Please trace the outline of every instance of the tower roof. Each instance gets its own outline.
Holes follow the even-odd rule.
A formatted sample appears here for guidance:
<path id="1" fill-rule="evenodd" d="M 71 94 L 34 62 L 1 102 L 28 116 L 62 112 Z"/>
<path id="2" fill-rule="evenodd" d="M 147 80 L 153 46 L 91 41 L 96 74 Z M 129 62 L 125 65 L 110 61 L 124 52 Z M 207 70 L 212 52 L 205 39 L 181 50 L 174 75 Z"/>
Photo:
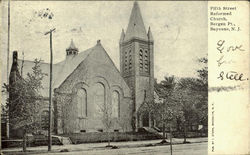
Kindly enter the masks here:
<path id="1" fill-rule="evenodd" d="M 144 24 L 141 14 L 138 2 L 136 0 L 134 3 L 130 17 L 129 23 L 127 28 L 124 40 L 125 41 L 132 39 L 134 37 L 142 39 L 148 40 L 148 39 Z"/>
<path id="2" fill-rule="evenodd" d="M 71 39 L 71 41 L 70 46 L 66 49 L 68 50 L 73 49 L 77 50 L 77 49 L 73 41 L 73 39 Z"/>

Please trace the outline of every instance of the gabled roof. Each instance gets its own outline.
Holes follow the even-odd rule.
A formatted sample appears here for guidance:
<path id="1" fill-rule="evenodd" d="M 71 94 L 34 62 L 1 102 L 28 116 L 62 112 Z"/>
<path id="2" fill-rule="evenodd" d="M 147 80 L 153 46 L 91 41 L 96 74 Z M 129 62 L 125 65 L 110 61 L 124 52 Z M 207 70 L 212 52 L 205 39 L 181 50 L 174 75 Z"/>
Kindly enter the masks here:
<path id="1" fill-rule="evenodd" d="M 148 40 L 148 39 L 144 24 L 140 10 L 139 6 L 137 1 L 134 2 L 134 3 L 130 17 L 129 23 L 127 29 L 125 36 L 124 41 L 127 41 L 133 38 L 138 38 L 146 40 Z"/>
<path id="2" fill-rule="evenodd" d="M 97 49 L 95 45 L 94 47 L 91 48 L 79 53 L 78 55 L 67 56 L 67 57 L 65 60 L 55 64 L 53 64 L 52 88 L 58 88 L 62 83 L 76 68 L 79 64 L 87 58 L 90 53 Z M 49 96 L 49 80 L 50 64 L 48 63 L 41 62 L 40 65 L 41 68 L 43 73 L 47 73 L 48 75 L 49 76 L 45 76 L 42 81 L 42 85 L 44 89 L 40 92 L 42 96 L 47 97 Z M 24 78 L 27 76 L 27 73 L 31 73 L 32 71 L 32 67 L 34 66 L 34 62 L 33 61 L 25 60 L 24 61 L 19 59 L 18 62 L 19 70 L 21 73 L 21 68 L 23 68 L 22 70 L 22 74 Z"/>
<path id="3" fill-rule="evenodd" d="M 60 63 L 54 64 L 60 66 L 60 69 L 57 70 L 55 80 L 53 80 L 53 86 L 54 88 L 58 88 L 64 81 L 76 68 L 79 64 L 87 58 L 89 54 L 95 50 L 96 50 L 96 46 L 93 47 L 88 49 L 82 52 L 81 52 L 77 55 L 67 56 L 67 57 L 64 61 L 58 62 Z"/>

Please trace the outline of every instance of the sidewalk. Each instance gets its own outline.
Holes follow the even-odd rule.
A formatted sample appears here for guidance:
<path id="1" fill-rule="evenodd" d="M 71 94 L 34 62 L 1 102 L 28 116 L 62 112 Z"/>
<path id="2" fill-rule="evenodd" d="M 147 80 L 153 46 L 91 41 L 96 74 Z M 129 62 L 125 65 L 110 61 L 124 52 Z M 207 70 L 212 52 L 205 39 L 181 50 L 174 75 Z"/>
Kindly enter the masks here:
<path id="1" fill-rule="evenodd" d="M 77 151 L 87 151 L 94 150 L 111 149 L 104 147 L 109 143 L 105 142 L 103 143 L 90 143 L 78 144 L 60 145 L 62 146 L 56 145 L 54 145 L 53 144 L 51 153 L 54 152 L 59 152 L 64 149 L 66 149 L 70 152 Z M 144 147 L 156 144 L 162 141 L 159 139 L 157 140 L 152 140 L 138 141 L 118 142 L 111 142 L 111 145 L 116 146 L 119 148 L 127 148 Z M 28 150 L 27 154 L 42 153 L 46 153 L 48 148 L 47 146 L 40 146 L 38 147 L 28 147 L 27 150 Z M 20 154 L 22 150 L 22 148 L 7 148 L 2 150 L 2 152 L 5 154 L 13 154 L 17 153 Z M 191 143 L 196 143 L 207 142 L 208 139 L 206 138 L 188 138 L 187 141 Z M 173 138 L 172 141 L 173 145 L 177 144 L 181 144 L 183 141 L 183 139 L 181 139 Z M 169 142 L 169 138 L 167 141 Z"/>

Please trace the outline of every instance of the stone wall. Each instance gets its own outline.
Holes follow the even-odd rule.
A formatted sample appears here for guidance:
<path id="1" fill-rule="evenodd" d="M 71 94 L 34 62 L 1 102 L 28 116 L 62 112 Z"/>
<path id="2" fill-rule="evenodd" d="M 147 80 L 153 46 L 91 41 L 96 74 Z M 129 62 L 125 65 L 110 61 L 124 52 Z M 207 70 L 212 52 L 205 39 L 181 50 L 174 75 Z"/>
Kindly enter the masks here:
<path id="1" fill-rule="evenodd" d="M 127 131 L 131 130 L 131 111 L 130 107 L 131 101 L 131 96 L 129 87 L 127 85 L 112 61 L 106 52 L 99 43 L 90 54 L 73 72 L 60 86 L 55 92 L 55 97 L 57 101 L 57 113 L 58 111 L 57 127 L 58 133 L 73 133 L 77 132 L 84 131 L 88 132 L 101 130 L 105 131 L 105 128 L 101 120 L 101 117 L 96 117 L 95 115 L 96 111 L 94 103 L 94 94 L 96 90 L 93 89 L 93 86 L 97 83 L 102 84 L 105 90 L 105 104 L 110 103 L 111 101 L 111 96 L 113 91 L 118 91 L 120 98 L 120 117 L 113 120 L 115 122 L 111 130 L 115 130 L 123 131 L 124 127 Z M 77 110 L 76 91 L 79 88 L 84 88 L 87 93 L 87 117 L 79 118 L 77 114 Z"/>

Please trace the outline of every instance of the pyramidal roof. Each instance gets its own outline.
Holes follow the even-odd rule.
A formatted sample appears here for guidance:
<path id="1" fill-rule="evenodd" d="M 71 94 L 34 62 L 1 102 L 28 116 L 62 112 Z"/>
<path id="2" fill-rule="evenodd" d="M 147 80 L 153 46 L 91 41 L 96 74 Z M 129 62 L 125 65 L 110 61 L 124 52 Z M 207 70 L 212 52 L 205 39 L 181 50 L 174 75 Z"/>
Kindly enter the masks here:
<path id="1" fill-rule="evenodd" d="M 71 41 L 70 46 L 66 49 L 77 49 L 73 41 L 73 39 L 71 39 Z"/>
<path id="2" fill-rule="evenodd" d="M 147 40 L 148 39 L 144 24 L 140 10 L 139 5 L 137 1 L 134 2 L 134 3 L 130 17 L 129 23 L 127 29 L 124 40 L 125 41 L 132 39 L 134 37 Z"/>

